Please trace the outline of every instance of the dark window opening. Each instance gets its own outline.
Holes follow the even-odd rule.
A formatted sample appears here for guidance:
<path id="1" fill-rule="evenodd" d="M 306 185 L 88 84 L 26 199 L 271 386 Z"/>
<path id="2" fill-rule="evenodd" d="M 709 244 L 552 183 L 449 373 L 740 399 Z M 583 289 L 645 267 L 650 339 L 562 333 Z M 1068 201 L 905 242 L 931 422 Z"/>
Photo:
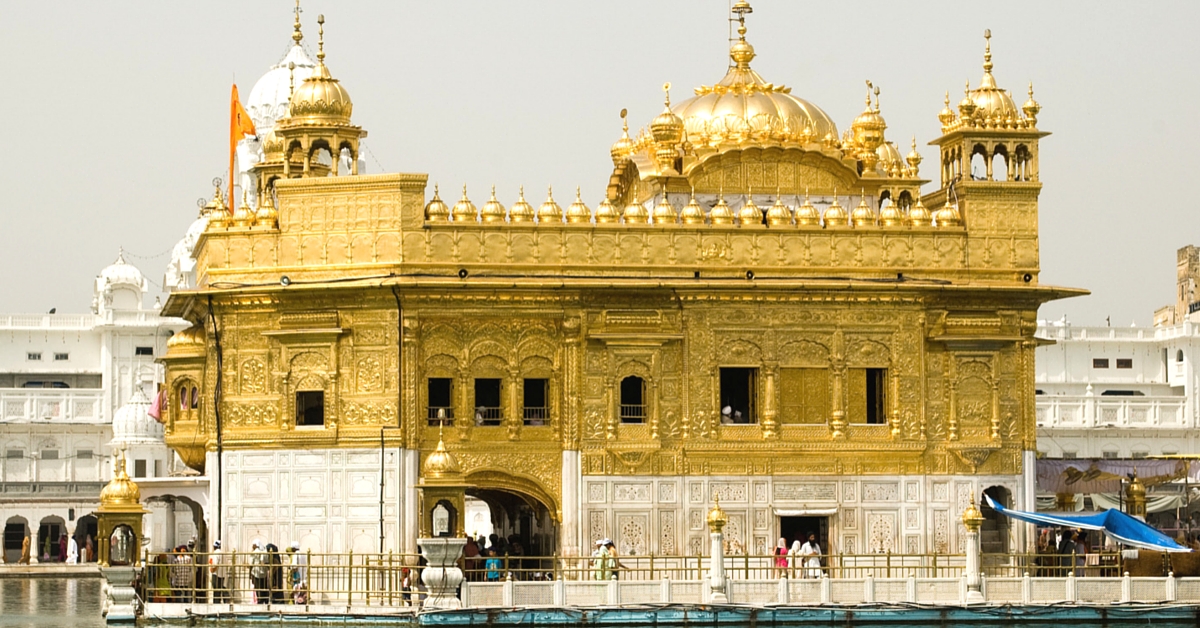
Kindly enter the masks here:
<path id="1" fill-rule="evenodd" d="M 93 459 L 94 454 L 93 450 L 87 449 L 81 449 L 77 451 L 75 458 L 80 460 L 89 459 L 87 460 Z"/>
<path id="2" fill-rule="evenodd" d="M 1040 389 L 1035 389 L 1035 395 L 1043 395 L 1045 394 L 1044 390 Z"/>
<path id="3" fill-rule="evenodd" d="M 42 450 L 41 455 L 41 460 L 59 460 L 59 450 Z"/>
<path id="4" fill-rule="evenodd" d="M 1073 451 L 1064 450 L 1062 456 L 1063 459 L 1077 459 L 1077 452 Z"/>
<path id="5" fill-rule="evenodd" d="M 871 424 L 887 424 L 886 401 L 886 381 L 887 369 L 869 368 L 866 372 L 866 423 Z"/>
<path id="6" fill-rule="evenodd" d="M 489 426 L 499 426 L 503 419 L 503 411 L 501 401 L 502 380 L 498 378 L 477 378 L 475 382 L 475 419 L 476 425 Z"/>
<path id="7" fill-rule="evenodd" d="M 324 391 L 301 391 L 296 393 L 296 426 L 324 426 Z"/>
<path id="8" fill-rule="evenodd" d="M 199 400 L 197 388 L 193 386 L 190 392 L 190 409 L 197 409 L 199 404 Z"/>
<path id="9" fill-rule="evenodd" d="M 1093 358 L 1093 368 L 1100 369 L 1105 369 L 1109 368 L 1109 360 L 1106 358 Z"/>
<path id="10" fill-rule="evenodd" d="M 69 386 L 66 382 L 58 381 L 27 381 L 22 384 L 22 388 L 57 388 L 62 389 L 69 388 Z"/>
<path id="11" fill-rule="evenodd" d="M 27 352 L 27 360 L 34 361 L 40 361 L 42 358 L 42 354 L 39 352 Z"/>
<path id="12" fill-rule="evenodd" d="M 436 426 L 444 422 L 449 422 L 453 420 L 452 394 L 452 378 L 429 378 L 427 391 L 428 395 L 427 404 L 428 404 L 427 417 L 429 426 Z"/>
<path id="13" fill-rule="evenodd" d="M 721 421 L 725 423 L 742 424 L 756 423 L 756 389 L 758 368 L 720 368 Z"/>
<path id="14" fill-rule="evenodd" d="M 69 360 L 69 353 L 54 353 L 54 361 L 64 361 Z"/>
<path id="15" fill-rule="evenodd" d="M 8 459 L 24 459 L 24 451 L 19 449 L 11 449 L 6 451 L 5 457 Z"/>
<path id="16" fill-rule="evenodd" d="M 645 393 L 645 383 L 641 377 L 630 376 L 623 379 L 620 384 L 620 412 L 619 416 L 622 423 L 644 423 L 646 418 Z"/>
<path id="17" fill-rule="evenodd" d="M 1116 361 L 1116 369 L 1133 369 L 1133 360 L 1128 358 L 1124 359 L 1118 358 Z"/>
<path id="18" fill-rule="evenodd" d="M 1106 390 L 1101 393 L 1101 396 L 1146 396 L 1142 391 L 1115 389 L 1117 390 Z"/>
<path id="19" fill-rule="evenodd" d="M 846 382 L 847 388 L 847 419 L 851 424 L 887 424 L 887 368 L 849 368 L 847 372 Z"/>
<path id="20" fill-rule="evenodd" d="M 1184 360 L 1183 351 L 1181 350 L 1177 350 L 1176 357 L 1176 362 L 1182 363 Z"/>
<path id="21" fill-rule="evenodd" d="M 540 378 L 525 378 L 523 384 L 523 419 L 525 425 L 538 426 L 546 425 L 548 418 L 548 380 Z"/>
<path id="22" fill-rule="evenodd" d="M 153 356 L 154 354 L 153 347 L 145 346 L 136 346 L 135 349 L 135 356 Z"/>
<path id="23" fill-rule="evenodd" d="M 134 462 L 134 478 L 145 478 L 146 476 L 147 465 L 145 459 L 136 459 Z"/>

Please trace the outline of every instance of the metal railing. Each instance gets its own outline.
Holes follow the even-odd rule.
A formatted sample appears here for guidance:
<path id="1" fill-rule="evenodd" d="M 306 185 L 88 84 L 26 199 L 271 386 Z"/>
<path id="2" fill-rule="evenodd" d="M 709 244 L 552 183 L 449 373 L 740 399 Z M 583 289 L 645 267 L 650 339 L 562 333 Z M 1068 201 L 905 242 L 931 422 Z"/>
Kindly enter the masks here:
<path id="1" fill-rule="evenodd" d="M 548 424 L 549 414 L 549 407 L 536 407 L 524 406 L 523 413 L 524 425 L 531 426 L 542 426 Z"/>
<path id="2" fill-rule="evenodd" d="M 476 407 L 474 416 L 476 425 L 483 426 L 500 426 L 503 421 L 504 415 L 502 407 Z"/>
<path id="3" fill-rule="evenodd" d="M 643 404 L 621 404 L 619 410 L 619 417 L 621 422 L 628 423 L 641 423 L 645 422 L 646 416 L 646 406 Z"/>
<path id="4" fill-rule="evenodd" d="M 451 425 L 454 418 L 454 414 L 453 407 L 428 406 L 427 418 L 429 426 L 437 427 L 441 424 Z"/>

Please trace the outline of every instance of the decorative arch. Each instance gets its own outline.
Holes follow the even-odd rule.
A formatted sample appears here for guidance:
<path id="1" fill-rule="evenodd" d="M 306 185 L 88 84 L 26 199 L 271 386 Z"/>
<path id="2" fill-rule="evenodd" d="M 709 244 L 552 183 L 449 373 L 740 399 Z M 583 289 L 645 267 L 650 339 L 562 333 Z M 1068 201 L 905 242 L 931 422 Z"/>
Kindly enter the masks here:
<path id="1" fill-rule="evenodd" d="M 751 365 L 756 365 L 762 362 L 763 350 L 759 345 L 748 340 L 742 339 L 736 339 L 727 343 L 720 351 L 726 357 L 724 361 L 731 364 L 738 363 L 743 363 Z"/>
<path id="2" fill-rule="evenodd" d="M 443 353 L 439 353 L 425 358 L 425 372 L 427 377 L 442 378 L 452 378 L 458 376 L 459 366 L 458 359 L 454 356 Z"/>
<path id="3" fill-rule="evenodd" d="M 487 376 L 501 378 L 506 378 L 509 374 L 509 366 L 507 360 L 495 354 L 485 354 L 474 358 L 470 364 L 470 372 L 474 377 Z"/>
<path id="4" fill-rule="evenodd" d="M 870 339 L 857 339 L 852 341 L 846 354 L 847 365 L 861 367 L 888 367 L 891 362 L 891 351 L 885 343 Z"/>
<path id="5" fill-rule="evenodd" d="M 820 343 L 810 340 L 797 340 L 788 342 L 782 345 L 777 352 L 781 366 L 818 367 L 827 367 L 830 362 L 830 352 L 828 347 Z"/>
<path id="6" fill-rule="evenodd" d="M 465 475 L 465 483 L 472 488 L 497 490 L 517 494 L 533 505 L 539 505 L 547 509 L 552 518 L 556 523 L 561 521 L 561 511 L 556 497 L 534 477 L 497 468 L 485 467 L 471 472 Z"/>

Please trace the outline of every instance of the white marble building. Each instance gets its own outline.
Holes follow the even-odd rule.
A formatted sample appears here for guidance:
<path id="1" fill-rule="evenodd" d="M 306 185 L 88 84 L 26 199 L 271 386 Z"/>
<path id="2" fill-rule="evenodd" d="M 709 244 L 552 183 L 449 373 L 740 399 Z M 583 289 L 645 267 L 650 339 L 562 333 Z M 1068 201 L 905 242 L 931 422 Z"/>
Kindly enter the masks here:
<path id="1" fill-rule="evenodd" d="M 128 446 L 130 474 L 139 480 L 170 475 L 177 467 L 174 454 L 162 444 L 161 426 L 144 414 L 162 376 L 162 367 L 154 362 L 170 336 L 185 325 L 183 321 L 160 317 L 156 306 L 145 306 L 147 283 L 140 271 L 121 256 L 102 271 L 94 281 L 93 312 L 85 314 L 0 314 L 0 492 L 0 521 L 4 521 L 4 561 L 16 562 L 26 532 L 33 536 L 33 559 L 61 560 L 58 538 L 64 534 L 74 535 L 81 549 L 87 547 L 87 536 L 95 534 L 94 510 L 98 505 L 99 491 L 110 477 L 112 448 Z"/>

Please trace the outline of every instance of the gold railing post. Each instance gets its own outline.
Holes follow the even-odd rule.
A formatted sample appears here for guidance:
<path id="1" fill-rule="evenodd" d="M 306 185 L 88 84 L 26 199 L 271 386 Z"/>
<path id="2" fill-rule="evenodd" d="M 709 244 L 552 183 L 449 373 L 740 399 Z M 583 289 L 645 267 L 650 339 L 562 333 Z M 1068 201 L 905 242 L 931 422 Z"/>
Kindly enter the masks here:
<path id="1" fill-rule="evenodd" d="M 347 574 L 347 606 L 349 607 L 351 604 L 353 589 L 353 550 L 351 550 L 348 555 Z"/>
<path id="2" fill-rule="evenodd" d="M 652 580 L 654 579 L 654 560 L 655 556 L 652 552 L 649 557 L 649 579 Z"/>
<path id="3" fill-rule="evenodd" d="M 936 553 L 932 555 L 932 567 L 933 571 L 932 575 L 933 579 L 938 577 L 938 571 L 937 562 L 938 556 Z"/>
<path id="4" fill-rule="evenodd" d="M 393 593 L 394 589 L 394 582 L 393 582 L 395 573 L 394 566 L 394 558 L 392 550 L 389 550 L 388 559 L 388 568 L 386 574 L 386 578 L 388 598 L 388 606 L 394 606 L 394 597 Z"/>
<path id="5" fill-rule="evenodd" d="M 892 551 L 888 550 L 886 556 L 886 568 L 887 578 L 891 578 L 892 573 L 891 572 L 891 552 Z"/>

